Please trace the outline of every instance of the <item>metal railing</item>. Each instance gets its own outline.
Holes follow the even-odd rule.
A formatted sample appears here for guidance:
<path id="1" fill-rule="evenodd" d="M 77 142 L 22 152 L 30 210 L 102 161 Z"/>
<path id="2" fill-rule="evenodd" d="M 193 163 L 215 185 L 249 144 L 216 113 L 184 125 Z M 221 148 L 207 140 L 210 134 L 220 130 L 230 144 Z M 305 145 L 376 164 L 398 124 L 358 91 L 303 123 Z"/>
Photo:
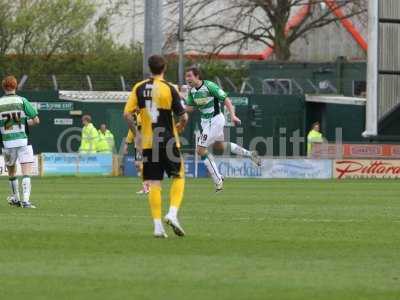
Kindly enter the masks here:
<path id="1" fill-rule="evenodd" d="M 281 95 L 327 94 L 346 94 L 346 96 L 364 96 L 366 88 L 366 80 L 361 80 L 350 78 L 343 78 L 339 80 L 336 78 L 301 78 L 297 77 L 277 78 L 272 78 L 250 77 L 239 79 L 233 79 L 228 76 L 210 78 L 229 93 L 248 94 Z M 66 91 L 106 91 L 125 92 L 130 91 L 134 83 L 140 81 L 142 78 L 127 78 L 121 75 L 110 76 L 100 75 L 64 74 L 56 75 L 30 77 L 26 74 L 19 79 L 19 90 L 24 91 L 41 91 L 45 90 Z M 346 88 L 346 93 L 342 93 L 344 85 Z"/>

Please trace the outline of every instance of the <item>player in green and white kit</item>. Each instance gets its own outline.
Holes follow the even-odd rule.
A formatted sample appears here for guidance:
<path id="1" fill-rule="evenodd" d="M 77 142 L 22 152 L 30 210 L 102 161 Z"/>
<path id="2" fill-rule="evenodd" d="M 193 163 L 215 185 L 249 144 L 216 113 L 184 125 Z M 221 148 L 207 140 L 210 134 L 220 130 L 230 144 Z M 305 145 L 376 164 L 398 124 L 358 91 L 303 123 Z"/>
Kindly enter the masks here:
<path id="1" fill-rule="evenodd" d="M 8 76 L 2 81 L 2 85 L 5 95 L 0 98 L 0 125 L 1 141 L 3 145 L 2 153 L 8 170 L 9 180 L 12 193 L 8 200 L 10 206 L 20 206 L 24 208 L 36 208 L 30 203 L 31 183 L 30 177 L 32 170 L 32 166 L 34 159 L 32 146 L 28 144 L 28 126 L 32 126 L 39 123 L 38 112 L 29 101 L 22 97 L 16 95 L 17 81 L 14 76 Z M 22 183 L 22 191 L 23 197 L 22 201 L 20 200 L 18 179 L 16 176 L 16 167 L 17 159 L 21 166 L 23 176 Z"/>
<path id="2" fill-rule="evenodd" d="M 250 151 L 232 142 L 224 142 L 224 133 L 225 119 L 221 109 L 221 103 L 223 103 L 230 114 L 231 118 L 235 125 L 241 125 L 241 120 L 235 114 L 234 108 L 226 93 L 216 84 L 210 81 L 201 79 L 198 67 L 191 67 L 186 71 L 185 78 L 187 83 L 190 87 L 186 101 L 187 109 L 188 113 L 196 108 L 201 112 L 201 124 L 202 132 L 198 141 L 197 152 L 200 156 L 208 170 L 215 184 L 217 192 L 223 190 L 223 179 L 218 169 L 212 156 L 208 153 L 207 149 L 211 144 L 216 148 L 223 150 L 227 147 L 234 154 L 250 158 L 256 165 L 261 166 L 261 161 L 256 151 Z"/>

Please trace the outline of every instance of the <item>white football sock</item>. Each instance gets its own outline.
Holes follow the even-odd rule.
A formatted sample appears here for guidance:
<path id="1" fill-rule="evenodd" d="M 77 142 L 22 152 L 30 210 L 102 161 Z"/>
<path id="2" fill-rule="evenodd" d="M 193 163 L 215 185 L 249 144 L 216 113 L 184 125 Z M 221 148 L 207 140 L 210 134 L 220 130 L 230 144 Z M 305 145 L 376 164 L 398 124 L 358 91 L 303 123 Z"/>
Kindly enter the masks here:
<path id="1" fill-rule="evenodd" d="M 9 180 L 11 191 L 11 192 L 14 197 L 16 201 L 20 201 L 19 186 L 18 178 L 14 177 L 10 177 Z"/>
<path id="2" fill-rule="evenodd" d="M 178 208 L 176 207 L 171 206 L 169 209 L 168 215 L 174 218 L 177 218 Z"/>
<path id="3" fill-rule="evenodd" d="M 24 202 L 28 202 L 30 201 L 31 187 L 31 178 L 27 176 L 24 176 L 22 180 L 23 199 Z"/>
<path id="4" fill-rule="evenodd" d="M 237 155 L 247 157 L 251 157 L 251 152 L 240 146 L 236 144 L 231 142 L 232 143 L 228 143 L 230 147 L 231 152 Z"/>
<path id="5" fill-rule="evenodd" d="M 209 154 L 205 155 L 207 156 L 202 157 L 202 159 L 204 163 L 207 168 L 208 172 L 210 173 L 213 180 L 215 184 L 221 183 L 222 177 L 218 170 L 214 160 L 212 156 Z"/>
<path id="6" fill-rule="evenodd" d="M 161 219 L 155 219 L 153 220 L 154 224 L 154 231 L 157 232 L 163 232 L 164 230 L 164 228 L 162 224 Z"/>

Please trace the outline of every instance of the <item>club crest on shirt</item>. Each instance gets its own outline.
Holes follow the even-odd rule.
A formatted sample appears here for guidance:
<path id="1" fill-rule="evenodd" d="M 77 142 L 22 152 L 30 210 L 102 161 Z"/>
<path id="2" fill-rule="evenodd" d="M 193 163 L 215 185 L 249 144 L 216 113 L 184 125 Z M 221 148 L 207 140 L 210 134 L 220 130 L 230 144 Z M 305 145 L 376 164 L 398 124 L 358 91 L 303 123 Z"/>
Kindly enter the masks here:
<path id="1" fill-rule="evenodd" d="M 207 97 L 203 98 L 195 98 L 194 101 L 197 105 L 204 105 L 208 103 L 209 102 L 209 98 Z"/>

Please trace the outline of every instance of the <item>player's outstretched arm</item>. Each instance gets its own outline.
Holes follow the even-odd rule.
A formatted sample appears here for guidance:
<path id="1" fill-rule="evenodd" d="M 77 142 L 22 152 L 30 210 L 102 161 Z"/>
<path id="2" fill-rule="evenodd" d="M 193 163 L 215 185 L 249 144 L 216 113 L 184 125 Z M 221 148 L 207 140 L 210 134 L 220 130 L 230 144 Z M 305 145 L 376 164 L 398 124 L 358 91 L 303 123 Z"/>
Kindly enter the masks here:
<path id="1" fill-rule="evenodd" d="M 183 132 L 183 131 L 186 126 L 188 122 L 188 115 L 185 111 L 185 113 L 179 116 L 179 120 L 177 124 L 176 125 L 177 130 L 179 133 Z"/>
<path id="2" fill-rule="evenodd" d="M 134 134 L 136 134 L 136 129 L 134 117 L 132 113 L 128 112 L 124 112 L 123 116 L 127 123 L 128 127 L 132 132 Z"/>
<path id="3" fill-rule="evenodd" d="M 31 119 L 28 119 L 27 122 L 29 126 L 34 126 L 40 124 L 40 120 L 38 116 L 35 117 Z"/>
<path id="4" fill-rule="evenodd" d="M 28 119 L 26 122 L 27 122 L 28 126 L 33 126 L 39 124 L 40 122 L 38 115 L 38 111 L 37 110 L 27 99 L 23 98 L 23 109 Z"/>
<path id="5" fill-rule="evenodd" d="M 235 125 L 239 125 L 241 124 L 241 120 L 236 116 L 234 109 L 234 107 L 230 99 L 228 97 L 224 99 L 224 104 L 230 114 L 232 120 Z"/>
<path id="6" fill-rule="evenodd" d="M 196 106 L 194 101 L 192 93 L 188 93 L 186 100 L 184 97 L 184 107 L 186 112 L 189 113 L 193 112 L 195 110 L 195 106 Z"/>
<path id="7" fill-rule="evenodd" d="M 194 106 L 192 106 L 186 105 L 185 107 L 185 111 L 188 113 L 190 113 L 194 111 L 195 110 Z"/>

